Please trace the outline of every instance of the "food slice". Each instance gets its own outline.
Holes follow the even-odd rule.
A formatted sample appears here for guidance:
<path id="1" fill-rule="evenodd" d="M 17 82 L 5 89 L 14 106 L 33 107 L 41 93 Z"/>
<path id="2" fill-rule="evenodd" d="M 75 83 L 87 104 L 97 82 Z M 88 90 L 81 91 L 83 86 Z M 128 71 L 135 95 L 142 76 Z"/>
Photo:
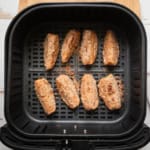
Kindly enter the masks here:
<path id="1" fill-rule="evenodd" d="M 94 110 L 98 107 L 99 103 L 99 100 L 97 88 L 96 81 L 92 75 L 90 74 L 84 74 L 84 75 L 81 80 L 81 100 L 83 104 L 83 106 L 86 110 L 90 111 L 88 110 Z"/>
<path id="2" fill-rule="evenodd" d="M 48 35 L 47 33 L 47 35 L 44 42 L 44 65 L 46 70 L 49 70 L 53 68 L 56 62 L 58 56 L 59 50 L 59 37 L 58 35 L 49 33 Z"/>
<path id="3" fill-rule="evenodd" d="M 77 107 L 78 105 L 79 107 L 80 101 L 77 89 L 76 88 L 76 87 L 73 82 L 69 77 L 69 76 L 62 74 L 63 75 L 59 75 L 56 79 L 56 85 L 59 93 L 62 99 L 66 104 L 69 108 L 73 109 Z"/>
<path id="4" fill-rule="evenodd" d="M 55 113 L 56 108 L 56 104 L 53 90 L 50 83 L 44 78 L 41 78 L 34 81 L 34 83 L 35 91 L 38 98 L 46 114 L 49 115 L 53 113 L 54 111 Z"/>
<path id="5" fill-rule="evenodd" d="M 76 30 L 70 30 L 67 34 L 63 42 L 61 52 L 61 58 L 63 63 L 64 63 L 68 62 L 73 53 L 77 48 L 79 44 L 80 38 L 80 32 Z"/>
<path id="6" fill-rule="evenodd" d="M 115 33 L 111 30 L 108 30 L 106 33 L 104 40 L 103 53 L 103 61 L 104 65 L 113 66 L 117 65 L 119 57 L 119 44 L 116 37 Z"/>
<path id="7" fill-rule="evenodd" d="M 95 61 L 97 55 L 98 47 L 98 38 L 95 32 L 91 30 L 84 30 L 80 49 L 80 54 L 81 60 L 84 66 L 85 65 L 92 65 Z"/>
<path id="8" fill-rule="evenodd" d="M 100 79 L 98 85 L 99 91 L 99 95 L 103 100 L 105 104 L 109 110 L 115 110 L 120 109 L 122 104 L 121 105 L 122 94 L 117 81 L 115 77 L 116 76 L 114 76 L 111 74 L 109 74 L 109 75 Z"/>

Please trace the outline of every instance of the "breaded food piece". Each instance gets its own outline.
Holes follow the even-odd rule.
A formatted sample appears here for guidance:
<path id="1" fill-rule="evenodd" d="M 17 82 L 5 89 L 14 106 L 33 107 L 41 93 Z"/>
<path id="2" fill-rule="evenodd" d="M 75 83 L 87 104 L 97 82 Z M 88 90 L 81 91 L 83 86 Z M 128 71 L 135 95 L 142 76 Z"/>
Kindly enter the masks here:
<path id="1" fill-rule="evenodd" d="M 79 95 L 80 89 L 80 81 L 75 78 L 77 77 L 73 76 L 71 78 L 73 82 L 78 93 Z"/>
<path id="2" fill-rule="evenodd" d="M 53 68 L 56 62 L 58 56 L 59 50 L 59 37 L 58 35 L 49 33 L 48 35 L 47 33 L 47 35 L 44 42 L 44 65 L 46 70 L 49 70 Z"/>
<path id="3" fill-rule="evenodd" d="M 117 81 L 117 82 L 119 89 L 121 98 L 123 98 L 124 94 L 124 86 L 123 82 L 119 76 L 115 76 L 115 78 Z M 123 102 L 123 99 L 122 100 Z"/>
<path id="4" fill-rule="evenodd" d="M 113 66 L 117 65 L 119 57 L 119 44 L 116 37 L 114 32 L 110 30 L 109 29 L 106 33 L 104 40 L 103 53 L 102 51 L 103 55 L 103 61 L 104 65 Z"/>
<path id="5" fill-rule="evenodd" d="M 97 88 L 96 81 L 93 76 L 94 75 L 88 74 L 84 74 L 84 75 L 81 80 L 81 90 L 80 88 L 81 94 L 81 100 L 83 104 L 83 106 L 85 109 L 89 111 L 90 110 L 94 110 L 98 107 L 99 103 L 98 91 Z"/>
<path id="6" fill-rule="evenodd" d="M 41 78 L 34 81 L 34 83 L 35 91 L 38 98 L 46 114 L 49 115 L 53 113 L 54 111 L 55 113 L 56 108 L 56 104 L 53 90 L 50 83 L 44 78 Z"/>
<path id="7" fill-rule="evenodd" d="M 121 100 L 122 102 L 121 97 L 122 99 L 119 87 L 116 79 L 114 75 L 110 74 L 109 75 L 100 79 L 98 85 L 99 91 L 99 95 L 103 100 L 105 104 L 109 110 L 116 110 L 121 108 Z"/>
<path id="8" fill-rule="evenodd" d="M 81 44 L 80 51 L 79 50 L 80 54 L 81 60 L 84 66 L 85 65 L 90 65 L 94 63 L 97 55 L 98 47 L 98 38 L 95 32 L 91 30 L 84 30 Z"/>
<path id="9" fill-rule="evenodd" d="M 62 63 L 64 63 L 68 62 L 73 53 L 77 48 L 79 44 L 80 40 L 80 32 L 76 30 L 70 30 L 66 35 L 66 36 L 63 42 L 61 50 L 61 55 Z"/>
<path id="10" fill-rule="evenodd" d="M 56 79 L 56 85 L 59 93 L 62 99 L 66 104 L 69 108 L 73 109 L 77 107 L 78 105 L 79 107 L 80 101 L 79 96 L 76 88 L 73 82 L 69 77 L 69 76 L 62 74 L 63 75 L 59 75 Z"/>

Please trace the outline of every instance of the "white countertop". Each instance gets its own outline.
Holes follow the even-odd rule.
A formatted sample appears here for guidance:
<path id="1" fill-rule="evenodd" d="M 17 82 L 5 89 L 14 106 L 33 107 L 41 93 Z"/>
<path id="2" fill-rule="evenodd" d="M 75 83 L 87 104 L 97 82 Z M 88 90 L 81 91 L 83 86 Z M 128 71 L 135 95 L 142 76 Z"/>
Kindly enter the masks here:
<path id="1" fill-rule="evenodd" d="M 0 17 L 0 127 L 5 124 L 4 111 L 4 107 L 3 109 L 4 103 L 4 65 L 4 38 L 6 30 L 11 20 L 10 17 L 6 17 L 9 19 L 1 19 Z M 147 91 L 148 95 L 147 95 L 149 99 L 149 104 L 150 102 L 150 64 L 150 26 L 150 10 L 149 5 L 150 7 L 150 1 L 146 0 L 140 0 L 141 2 L 142 22 L 143 21 L 146 31 L 148 39 L 148 54 L 147 59 L 148 57 L 147 66 L 148 75 L 147 86 Z M 17 12 L 18 0 L 0 0 L 0 14 L 3 10 L 3 12 L 8 12 L 6 13 L 10 15 L 6 15 L 8 16 L 14 16 Z M 145 122 L 149 127 L 150 125 L 150 105 L 147 105 L 147 113 L 146 117 Z M 5 146 L 0 142 L 0 150 L 11 150 Z M 150 144 L 147 145 L 140 150 L 150 150 Z"/>

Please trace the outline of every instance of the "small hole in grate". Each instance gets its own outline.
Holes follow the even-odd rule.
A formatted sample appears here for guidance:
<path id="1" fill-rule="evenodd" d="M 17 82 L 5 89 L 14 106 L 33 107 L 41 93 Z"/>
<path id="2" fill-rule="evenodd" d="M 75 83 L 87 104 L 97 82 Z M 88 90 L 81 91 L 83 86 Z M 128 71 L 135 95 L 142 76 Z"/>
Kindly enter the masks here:
<path id="1" fill-rule="evenodd" d="M 37 112 L 36 111 L 32 111 L 33 114 L 37 114 Z"/>
<path id="2" fill-rule="evenodd" d="M 112 119 L 112 116 L 109 116 L 106 118 L 111 119 Z"/>
<path id="3" fill-rule="evenodd" d="M 104 113 L 106 112 L 101 112 L 102 115 L 106 114 Z"/>
<path id="4" fill-rule="evenodd" d="M 100 115 L 101 119 L 105 119 L 105 116 L 101 116 Z"/>

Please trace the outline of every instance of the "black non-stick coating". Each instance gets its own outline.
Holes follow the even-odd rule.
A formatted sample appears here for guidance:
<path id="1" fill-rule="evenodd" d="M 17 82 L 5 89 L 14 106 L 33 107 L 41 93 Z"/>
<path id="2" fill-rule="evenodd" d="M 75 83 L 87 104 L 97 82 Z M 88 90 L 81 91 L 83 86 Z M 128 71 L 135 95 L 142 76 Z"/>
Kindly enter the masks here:
<path id="1" fill-rule="evenodd" d="M 146 77 L 145 79 L 146 65 L 145 61 L 146 43 L 145 33 L 141 22 L 130 11 L 118 5 L 110 4 L 88 4 L 84 5 L 80 4 L 65 4 L 53 5 L 48 4 L 46 5 L 39 5 L 29 9 L 24 12 L 14 20 L 7 33 L 6 40 L 9 45 L 6 49 L 6 58 L 8 62 L 6 62 L 6 72 L 7 76 L 6 83 L 6 96 L 5 109 L 7 121 L 17 130 L 23 134 L 29 136 L 40 136 L 44 137 L 49 135 L 70 136 L 74 135 L 79 136 L 93 136 L 97 135 L 107 137 L 124 135 L 129 133 L 143 123 L 143 121 L 145 114 L 145 105 L 146 101 L 145 96 L 146 92 L 145 85 Z M 65 65 L 61 64 L 60 53 L 57 59 L 54 69 L 50 71 L 45 71 L 43 60 L 43 42 L 48 32 L 49 33 L 54 33 L 59 35 L 61 45 L 66 34 L 71 29 L 77 29 L 82 33 L 84 29 L 91 29 L 96 32 L 99 40 L 98 53 L 95 63 L 91 66 L 83 66 L 78 55 L 73 55 L 68 63 L 74 72 L 77 79 L 80 80 L 84 73 L 91 73 L 97 81 L 104 76 L 112 73 L 122 79 L 124 86 L 124 95 L 122 109 L 115 111 L 109 111 L 104 104 L 104 102 L 100 99 L 99 107 L 95 111 L 89 112 L 85 111 L 81 103 L 77 109 L 72 110 L 67 107 L 61 99 L 56 88 L 55 79 L 60 74 L 65 73 L 64 69 Z M 57 108 L 55 113 L 49 116 L 46 116 L 35 94 L 34 87 L 34 80 L 40 77 L 46 77 L 54 89 Z M 103 65 L 102 56 L 103 42 L 105 34 L 108 29 L 114 30 L 118 40 L 120 49 L 119 63 L 114 67 L 107 67 Z"/>
<path id="2" fill-rule="evenodd" d="M 46 122 L 50 122 L 54 120 L 79 120 L 81 119 L 85 121 L 111 121 L 120 118 L 123 114 L 125 110 L 128 106 L 128 92 L 126 87 L 128 71 L 127 73 L 127 66 L 125 66 L 125 61 L 127 61 L 128 45 L 123 33 L 116 28 L 109 24 L 103 24 L 99 23 L 95 24 L 90 23 L 90 25 L 87 23 L 65 23 L 59 22 L 61 23 L 52 23 L 42 24 L 35 28 L 30 32 L 26 38 L 25 44 L 24 55 L 24 79 L 25 83 L 24 90 L 24 100 L 26 106 L 25 108 L 30 115 L 39 120 L 45 120 Z M 75 73 L 76 78 L 80 80 L 84 73 L 90 73 L 94 76 L 97 81 L 102 77 L 108 74 L 108 73 L 112 73 L 117 76 L 121 77 L 123 81 L 125 86 L 125 98 L 122 109 L 117 111 L 109 111 L 105 106 L 102 100 L 100 98 L 100 104 L 97 110 L 90 112 L 86 112 L 81 104 L 77 109 L 73 110 L 69 109 L 61 99 L 58 93 L 56 86 L 55 80 L 57 76 L 66 72 L 64 67 L 69 65 L 71 70 Z M 80 30 L 81 32 L 85 29 L 91 29 L 96 31 L 99 40 L 99 44 L 97 57 L 95 63 L 92 65 L 87 67 L 82 64 L 78 55 L 73 55 L 68 64 L 65 65 L 61 63 L 60 53 L 54 68 L 54 69 L 50 71 L 45 71 L 43 59 L 43 42 L 45 37 L 47 33 L 53 33 L 58 34 L 60 39 L 61 44 L 65 36 L 65 35 L 71 28 Z M 46 116 L 35 94 L 34 85 L 34 80 L 41 77 L 46 77 L 52 85 L 54 89 L 56 100 L 57 109 L 55 113 L 49 116 Z M 118 39 L 120 47 L 120 56 L 118 65 L 114 67 L 107 67 L 103 65 L 102 53 L 104 36 L 107 29 L 111 29 L 116 32 Z"/>

